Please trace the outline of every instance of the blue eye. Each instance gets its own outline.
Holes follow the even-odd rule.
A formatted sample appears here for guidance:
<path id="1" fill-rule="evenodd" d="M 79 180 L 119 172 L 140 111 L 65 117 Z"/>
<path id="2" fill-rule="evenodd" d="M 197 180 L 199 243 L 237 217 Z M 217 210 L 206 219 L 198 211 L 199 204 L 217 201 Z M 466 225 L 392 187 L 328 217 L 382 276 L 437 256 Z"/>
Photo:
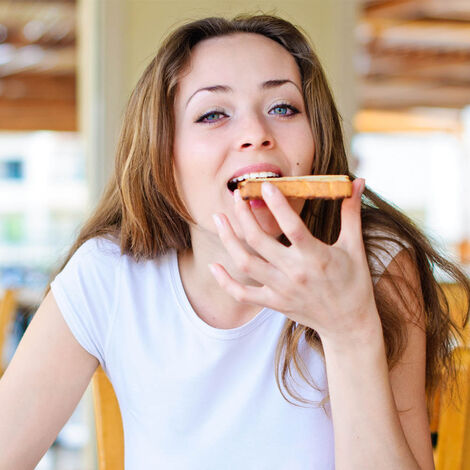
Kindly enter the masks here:
<path id="1" fill-rule="evenodd" d="M 219 121 L 221 119 L 215 119 L 212 117 L 220 115 L 225 115 L 225 113 L 213 110 L 203 115 L 195 121 L 197 122 L 195 123 L 207 123 L 209 124 L 214 123 Z"/>
<path id="2" fill-rule="evenodd" d="M 281 110 L 284 112 L 278 113 L 276 114 L 286 114 L 287 112 L 287 107 L 283 106 L 278 106 L 272 109 L 275 109 L 273 110 L 279 109 L 277 110 Z"/>
<path id="3" fill-rule="evenodd" d="M 284 117 L 289 117 L 299 113 L 298 108 L 297 110 L 294 106 L 287 104 L 278 104 L 271 109 L 274 110 L 280 110 L 283 112 L 275 112 L 276 115 Z M 286 114 L 289 109 L 291 112 L 290 114 Z"/>
<path id="4" fill-rule="evenodd" d="M 212 117 L 215 116 L 220 115 L 223 113 L 214 112 L 216 113 L 211 113 L 206 115 L 205 117 L 206 117 L 208 121 L 213 121 L 217 119 L 212 118 L 211 120 L 211 115 Z"/>

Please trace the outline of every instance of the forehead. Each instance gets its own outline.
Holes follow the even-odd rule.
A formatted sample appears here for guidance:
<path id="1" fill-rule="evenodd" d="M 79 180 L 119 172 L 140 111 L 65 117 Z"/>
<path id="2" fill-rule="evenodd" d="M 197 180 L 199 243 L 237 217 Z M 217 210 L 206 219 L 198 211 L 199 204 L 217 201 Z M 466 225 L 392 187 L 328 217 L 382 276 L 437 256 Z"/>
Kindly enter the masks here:
<path id="1" fill-rule="evenodd" d="M 178 82 L 178 94 L 185 95 L 201 86 L 206 86 L 221 83 L 240 88 L 242 84 L 258 86 L 260 82 L 279 78 L 292 79 L 301 89 L 301 82 L 300 71 L 294 58 L 285 48 L 273 40 L 259 34 L 249 33 L 237 33 L 231 35 L 207 39 L 200 42 L 192 49 L 189 63 Z"/>

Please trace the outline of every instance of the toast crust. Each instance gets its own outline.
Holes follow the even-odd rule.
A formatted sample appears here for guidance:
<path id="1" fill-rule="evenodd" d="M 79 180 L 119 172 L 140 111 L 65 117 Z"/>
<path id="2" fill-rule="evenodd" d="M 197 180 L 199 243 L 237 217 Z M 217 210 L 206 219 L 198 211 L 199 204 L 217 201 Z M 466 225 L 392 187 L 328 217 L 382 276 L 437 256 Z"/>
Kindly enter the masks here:
<path id="1" fill-rule="evenodd" d="M 322 198 L 323 199 L 338 199 L 350 197 L 352 193 L 352 183 L 347 175 L 307 175 L 305 176 L 266 178 L 257 178 L 249 179 L 239 182 L 238 185 L 242 199 L 246 200 L 253 199 L 262 199 L 261 185 L 264 181 L 268 181 L 276 186 L 287 197 L 306 199 Z"/>

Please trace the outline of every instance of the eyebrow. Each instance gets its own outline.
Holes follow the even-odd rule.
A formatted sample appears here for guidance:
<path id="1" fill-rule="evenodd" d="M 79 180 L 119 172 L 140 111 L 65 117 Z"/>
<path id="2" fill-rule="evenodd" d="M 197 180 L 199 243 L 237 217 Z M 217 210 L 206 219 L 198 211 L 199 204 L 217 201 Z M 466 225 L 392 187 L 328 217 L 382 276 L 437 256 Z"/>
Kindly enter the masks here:
<path id="1" fill-rule="evenodd" d="M 260 83 L 260 89 L 264 90 L 279 87 L 287 83 L 293 84 L 299 91 L 302 94 L 301 90 L 299 88 L 296 83 L 291 80 L 287 79 L 273 79 L 275 80 L 270 80 Z M 204 87 L 197 90 L 190 96 L 186 103 L 185 108 L 189 103 L 189 101 L 193 98 L 196 93 L 203 91 L 207 91 L 215 93 L 220 92 L 233 92 L 232 88 L 226 85 L 214 85 L 212 86 Z"/>

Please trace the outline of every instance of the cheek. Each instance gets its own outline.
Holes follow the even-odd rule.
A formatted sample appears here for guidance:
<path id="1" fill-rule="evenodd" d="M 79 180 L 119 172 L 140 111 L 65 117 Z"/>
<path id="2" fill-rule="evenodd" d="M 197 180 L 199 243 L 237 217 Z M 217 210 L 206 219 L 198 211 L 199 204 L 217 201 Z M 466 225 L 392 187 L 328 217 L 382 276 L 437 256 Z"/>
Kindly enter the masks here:
<path id="1" fill-rule="evenodd" d="M 312 132 L 309 125 L 302 131 L 302 138 L 298 140 L 300 144 L 299 147 L 303 149 L 303 153 L 305 156 L 304 164 L 306 170 L 310 170 L 312 166 L 315 152 L 315 147 Z"/>
<path id="2" fill-rule="evenodd" d="M 313 135 L 309 123 L 305 120 L 292 127 L 287 128 L 283 128 L 280 141 L 281 142 L 286 154 L 289 155 L 291 167 L 294 175 L 302 175 L 309 174 L 313 164 L 315 148 L 314 144 Z"/>
<path id="3" fill-rule="evenodd" d="M 203 171 L 200 170 L 204 168 L 204 162 L 196 158 L 187 158 L 183 160 L 179 159 L 175 165 L 175 179 L 179 195 L 193 219 L 199 222 L 204 218 L 206 218 L 211 204 L 214 200 L 214 195 L 212 194 L 215 189 L 213 178 Z"/>

